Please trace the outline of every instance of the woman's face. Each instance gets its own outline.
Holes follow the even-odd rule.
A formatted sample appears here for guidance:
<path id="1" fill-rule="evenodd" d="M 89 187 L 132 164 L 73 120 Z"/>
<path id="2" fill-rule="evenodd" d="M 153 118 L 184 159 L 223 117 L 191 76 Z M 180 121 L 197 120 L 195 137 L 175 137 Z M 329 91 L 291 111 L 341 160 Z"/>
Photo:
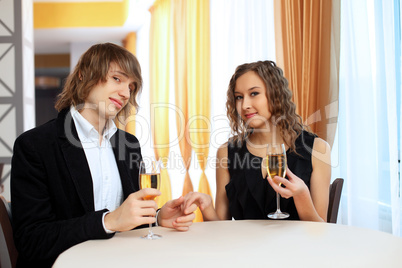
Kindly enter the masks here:
<path id="1" fill-rule="evenodd" d="M 234 92 L 236 107 L 237 112 L 246 123 L 250 127 L 255 129 L 264 128 L 269 128 L 269 124 L 271 116 L 271 114 L 269 110 L 268 101 L 266 94 L 266 87 L 262 79 L 253 71 L 248 71 L 242 75 L 237 79 Z"/>

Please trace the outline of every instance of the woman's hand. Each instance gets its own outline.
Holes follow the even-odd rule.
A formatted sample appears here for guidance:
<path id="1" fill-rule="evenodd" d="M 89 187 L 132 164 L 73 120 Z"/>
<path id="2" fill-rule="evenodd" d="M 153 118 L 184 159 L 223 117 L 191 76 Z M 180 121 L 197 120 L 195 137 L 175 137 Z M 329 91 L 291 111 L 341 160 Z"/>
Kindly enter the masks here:
<path id="1" fill-rule="evenodd" d="M 219 219 L 213 206 L 212 198 L 208 195 L 203 193 L 195 192 L 189 192 L 184 198 L 182 209 L 184 213 L 191 213 L 193 212 L 199 207 L 202 213 L 204 221 L 220 220 Z"/>
<path id="2" fill-rule="evenodd" d="M 293 197 L 304 194 L 310 194 L 307 186 L 302 179 L 301 179 L 291 172 L 289 168 L 288 169 L 287 167 L 286 172 L 288 179 L 287 179 L 277 176 L 274 177 L 275 182 L 274 183 L 273 179 L 268 176 L 268 181 L 273 189 L 281 195 L 281 197 L 288 199 L 288 198 Z M 283 184 L 286 188 L 283 187 L 279 185 L 279 183 Z"/>

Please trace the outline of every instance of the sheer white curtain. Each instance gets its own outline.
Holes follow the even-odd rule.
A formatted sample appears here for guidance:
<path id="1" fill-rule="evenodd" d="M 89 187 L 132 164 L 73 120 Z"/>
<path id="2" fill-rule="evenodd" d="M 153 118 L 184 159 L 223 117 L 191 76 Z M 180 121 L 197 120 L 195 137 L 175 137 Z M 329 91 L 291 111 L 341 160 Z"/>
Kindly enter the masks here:
<path id="1" fill-rule="evenodd" d="M 215 168 L 212 163 L 216 156 L 216 152 L 220 145 L 226 142 L 230 133 L 230 128 L 227 120 L 226 111 L 226 93 L 229 83 L 229 81 L 237 66 L 244 63 L 262 60 L 271 60 L 275 61 L 275 40 L 273 6 L 273 0 L 222 0 L 218 1 L 210 1 L 211 39 L 211 116 L 212 129 L 210 149 L 209 153 L 210 157 L 210 161 L 206 172 L 211 188 L 212 193 L 215 198 L 216 185 L 215 176 Z"/>
<path id="2" fill-rule="evenodd" d="M 399 12 L 399 1 L 356 0 L 352 1 L 344 0 L 341 4 L 341 44 L 339 114 L 338 130 L 339 170 L 340 176 L 344 178 L 345 182 L 340 213 L 342 223 L 384 231 L 399 235 L 401 226 L 400 215 L 401 208 L 400 189 L 398 170 L 398 134 L 400 123 L 400 57 L 394 55 L 400 55 Z"/>

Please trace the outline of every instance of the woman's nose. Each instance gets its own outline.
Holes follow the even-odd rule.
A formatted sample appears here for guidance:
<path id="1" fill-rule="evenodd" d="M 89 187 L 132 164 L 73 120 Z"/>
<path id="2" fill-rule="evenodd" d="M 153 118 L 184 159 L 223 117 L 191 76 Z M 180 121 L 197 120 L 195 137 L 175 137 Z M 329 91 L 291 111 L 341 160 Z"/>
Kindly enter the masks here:
<path id="1" fill-rule="evenodd" d="M 245 97 L 243 98 L 242 107 L 245 111 L 246 110 L 251 107 L 250 101 L 249 98 Z"/>

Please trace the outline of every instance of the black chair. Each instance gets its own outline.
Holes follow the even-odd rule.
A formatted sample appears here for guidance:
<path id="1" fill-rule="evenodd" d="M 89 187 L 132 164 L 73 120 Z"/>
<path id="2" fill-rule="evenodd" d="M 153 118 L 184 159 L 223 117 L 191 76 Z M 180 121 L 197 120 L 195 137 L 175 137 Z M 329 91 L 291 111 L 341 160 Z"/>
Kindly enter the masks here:
<path id="1" fill-rule="evenodd" d="M 0 268 L 15 268 L 16 264 L 18 253 L 15 247 L 11 222 L 11 210 L 8 203 L 4 197 L 0 194 L 0 254 Z"/>
<path id="2" fill-rule="evenodd" d="M 330 185 L 329 202 L 327 220 L 328 223 L 336 223 L 337 221 L 339 207 L 341 196 L 344 180 L 345 179 L 339 178 L 338 178 L 334 180 L 334 182 Z"/>
<path id="3" fill-rule="evenodd" d="M 4 163 L 0 163 L 0 193 L 2 193 L 4 189 L 2 178 L 2 174 L 4 165 Z"/>

